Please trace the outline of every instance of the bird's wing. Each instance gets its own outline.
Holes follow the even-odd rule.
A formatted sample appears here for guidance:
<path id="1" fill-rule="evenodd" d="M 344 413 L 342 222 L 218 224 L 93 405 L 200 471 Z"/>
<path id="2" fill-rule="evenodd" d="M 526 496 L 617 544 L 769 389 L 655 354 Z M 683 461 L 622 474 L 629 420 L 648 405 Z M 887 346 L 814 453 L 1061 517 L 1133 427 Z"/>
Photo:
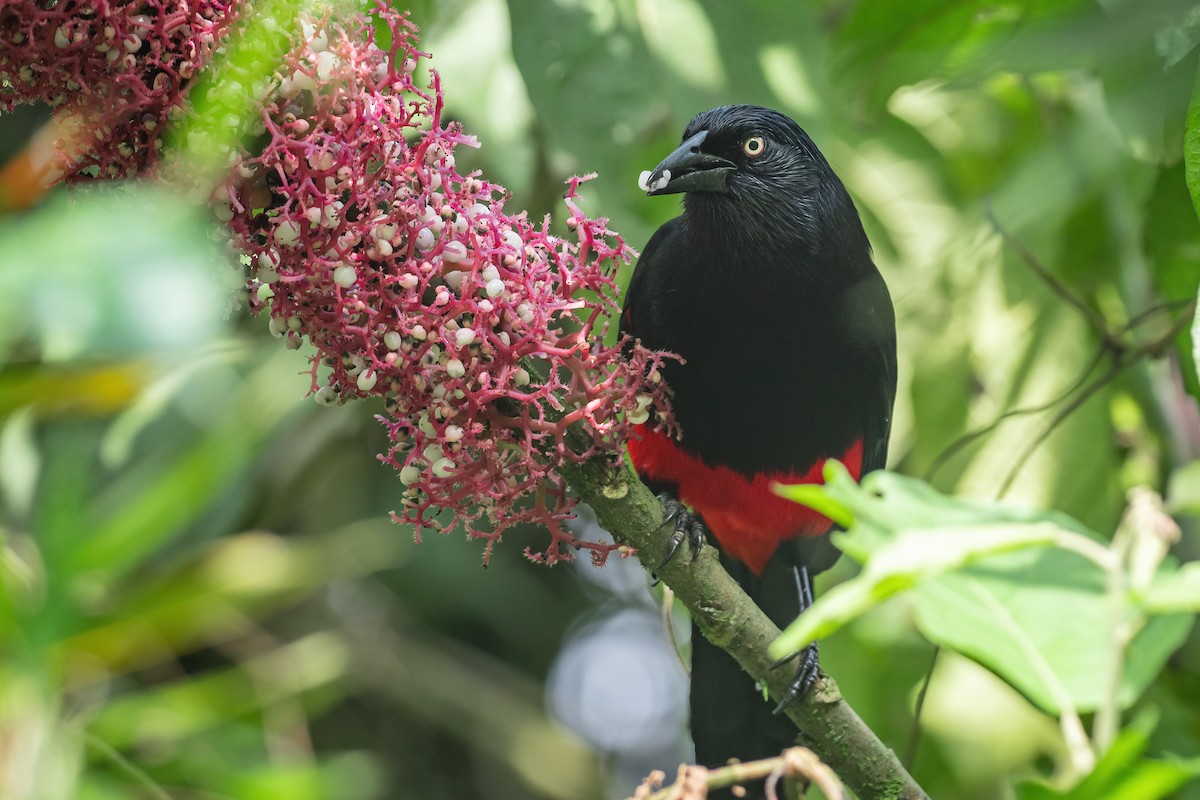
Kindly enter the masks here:
<path id="1" fill-rule="evenodd" d="M 850 307 L 841 318 L 852 324 L 846 335 L 856 340 L 859 365 L 869 378 L 862 383 L 867 389 L 857 410 L 863 444 L 861 475 L 884 468 L 886 464 L 897 378 L 896 343 L 893 306 L 882 278 L 875 272 L 862 286 L 862 292 L 855 292 Z M 752 596 L 780 627 L 789 623 L 796 613 L 794 584 L 791 566 L 805 566 L 812 576 L 831 567 L 840 555 L 829 536 L 797 537 L 782 544 Z"/>
<path id="2" fill-rule="evenodd" d="M 874 397 L 868 398 L 864 442 L 862 470 L 863 475 L 875 470 L 885 468 L 888 450 L 894 401 L 896 390 L 896 370 L 895 339 L 893 338 L 879 348 L 876 354 L 881 372 L 885 379 L 878 386 Z"/>
<path id="3" fill-rule="evenodd" d="M 896 344 L 894 310 L 885 285 L 880 277 L 872 293 L 875 297 L 872 303 L 876 324 L 872 326 L 876 340 L 868 346 L 866 356 L 869 361 L 868 365 L 876 379 L 870 383 L 872 388 L 864 404 L 865 411 L 862 475 L 886 466 L 897 379 Z"/>

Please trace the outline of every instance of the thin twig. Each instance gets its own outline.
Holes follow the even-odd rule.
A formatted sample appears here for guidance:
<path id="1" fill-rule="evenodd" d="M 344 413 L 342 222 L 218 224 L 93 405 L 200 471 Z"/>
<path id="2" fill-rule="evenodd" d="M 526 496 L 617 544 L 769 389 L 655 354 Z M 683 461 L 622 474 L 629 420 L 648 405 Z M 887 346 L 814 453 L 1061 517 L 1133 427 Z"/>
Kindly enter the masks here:
<path id="1" fill-rule="evenodd" d="M 1044 412 L 1080 392 L 1024 450 L 1006 477 L 996 497 L 1006 494 L 1017 474 L 1040 444 L 1072 413 L 1123 370 L 1141 357 L 1160 357 L 1188 319 L 1195 304 L 1194 300 L 1167 301 L 1145 309 L 1134 316 L 1118 329 L 1110 329 L 1102 315 L 1075 295 L 1016 237 L 1002 225 L 990 206 L 985 211 L 986 217 L 1002 238 L 1012 246 L 1030 268 L 1053 292 L 1079 311 L 1100 339 L 1100 346 L 1091 361 L 1069 388 L 1050 401 L 1037 406 L 1015 409 L 1003 413 L 987 426 L 965 434 L 953 442 L 935 458 L 926 472 L 926 480 L 930 480 L 952 456 L 977 439 L 993 431 L 1005 420 L 1016 416 Z M 1185 310 L 1166 334 L 1148 343 L 1137 345 L 1121 338 L 1163 311 L 1169 311 L 1181 307 Z M 1112 366 L 1101 378 L 1081 390 L 1087 379 L 1106 353 L 1112 358 Z"/>
<path id="2" fill-rule="evenodd" d="M 1067 405 L 1059 411 L 1043 429 L 1023 450 L 1001 484 L 995 497 L 996 501 L 1001 499 L 1011 487 L 1017 475 L 1035 451 L 1057 428 L 1062 422 L 1101 389 L 1110 383 L 1119 373 L 1132 364 L 1133 360 L 1118 360 L 1113 363 L 1107 371 L 1085 388 Z"/>
<path id="3" fill-rule="evenodd" d="M 965 433 L 941 451 L 933 460 L 923 476 L 926 481 L 931 482 L 937 473 L 955 455 L 973 442 L 997 429 L 1003 422 L 1014 417 L 1045 412 L 1065 401 L 1085 384 L 1088 377 L 1107 354 L 1116 358 L 1122 354 L 1131 352 L 1139 356 L 1158 356 L 1162 340 L 1157 338 L 1153 343 L 1154 353 L 1144 345 L 1140 347 L 1121 342 L 1119 349 L 1114 350 L 1109 342 L 1129 333 L 1162 312 L 1184 309 L 1183 318 L 1187 318 L 1189 309 L 1196 303 L 1194 299 L 1161 302 L 1143 310 L 1131 318 L 1121 327 L 1105 336 L 1090 361 L 1068 388 L 1062 391 L 1052 399 L 1037 405 L 1012 409 L 1002 413 L 986 426 Z"/>
<path id="4" fill-rule="evenodd" d="M 1134 329 L 1155 315 L 1163 311 L 1171 311 L 1185 309 L 1195 304 L 1195 298 L 1187 298 L 1160 302 L 1145 309 L 1128 320 L 1125 325 L 1116 331 L 1116 335 L 1123 335 Z"/>
<path id="5" fill-rule="evenodd" d="M 84 730 L 82 734 L 85 741 L 90 748 L 109 760 L 141 786 L 156 800 L 172 800 L 170 794 L 158 783 L 143 770 L 110 745 L 89 731 Z"/>
<path id="6" fill-rule="evenodd" d="M 1113 335 L 1103 317 L 1094 309 L 1076 296 L 1017 238 L 1002 225 L 989 205 L 984 210 L 985 216 L 1003 239 L 1009 242 L 1025 262 L 1052 291 L 1081 313 L 1096 333 L 1111 351 L 1117 354 L 1126 346 Z"/>
<path id="7" fill-rule="evenodd" d="M 903 763 L 906 769 L 911 771 L 917 755 L 921 735 L 920 720 L 932 677 L 941 649 L 940 645 L 934 645 L 930 662 L 923 679 L 921 687 L 916 698 L 912 723 L 907 747 Z"/>
<path id="8" fill-rule="evenodd" d="M 664 628 L 677 662 L 686 677 L 690 679 L 691 675 L 689 664 L 683 656 L 682 649 L 676 635 L 672 612 L 675 594 L 665 583 L 662 587 L 663 594 L 661 608 L 661 617 Z"/>
<path id="9" fill-rule="evenodd" d="M 1086 402 L 1093 395 L 1117 377 L 1120 373 L 1143 357 L 1159 357 L 1185 327 L 1190 323 L 1195 304 L 1194 300 L 1187 303 L 1183 312 L 1163 334 L 1156 339 L 1136 347 L 1123 344 L 1115 351 L 1110 368 L 1094 382 L 1085 388 L 1064 408 L 1060 411 L 1034 440 L 1024 450 L 1006 477 L 996 497 L 1000 499 L 1010 488 L 1017 474 L 1031 455 L 1066 418 Z"/>
<path id="10" fill-rule="evenodd" d="M 956 454 L 971 443 L 995 430 L 1005 421 L 1018 416 L 1035 414 L 1047 411 L 1066 400 L 1082 386 L 1095 368 L 1103 359 L 1107 349 L 1100 347 L 1091 361 L 1069 387 L 1050 400 L 1038 405 L 1011 409 L 1001 414 L 986 426 L 964 434 L 945 448 L 933 461 L 923 477 L 927 482 L 931 482 L 936 473 Z"/>
<path id="11" fill-rule="evenodd" d="M 829 800 L 844 800 L 847 796 L 841 781 L 831 768 L 823 762 L 810 749 L 803 747 L 794 747 L 786 750 L 779 756 L 751 762 L 734 763 L 722 768 L 712 769 L 684 765 L 680 767 L 675 783 L 658 789 L 664 777 L 662 772 L 652 773 L 628 800 L 671 800 L 695 796 L 684 792 L 696 787 L 701 778 L 706 789 L 723 788 L 759 780 L 768 780 L 767 792 L 769 797 L 781 778 L 802 778 L 818 787 Z"/>

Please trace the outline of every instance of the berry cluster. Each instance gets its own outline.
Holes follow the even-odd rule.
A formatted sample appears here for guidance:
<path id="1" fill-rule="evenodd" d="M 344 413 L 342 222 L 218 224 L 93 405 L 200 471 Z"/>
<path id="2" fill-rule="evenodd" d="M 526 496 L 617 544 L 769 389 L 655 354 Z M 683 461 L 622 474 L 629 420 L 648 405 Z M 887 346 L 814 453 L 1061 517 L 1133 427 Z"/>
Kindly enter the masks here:
<path id="1" fill-rule="evenodd" d="M 186 116 L 185 96 L 237 18 L 238 0 L 61 0 L 57 2 L 0 2 L 0 111 L 10 111 L 19 103 L 42 102 L 56 109 L 55 122 L 58 128 L 58 150 L 50 179 L 71 181 L 131 176 L 142 172 L 161 155 L 166 126 Z"/>
<path id="2" fill-rule="evenodd" d="M 227 73 L 207 90 L 217 101 L 229 94 L 255 98 L 253 119 L 217 114 L 220 124 L 250 136 L 235 152 L 219 152 L 229 169 L 211 196 L 216 216 L 228 226 L 232 245 L 246 258 L 251 310 L 270 315 L 269 330 L 293 348 L 313 345 L 312 394 L 323 405 L 379 396 L 391 445 L 380 458 L 395 468 L 405 489 L 396 520 L 448 531 L 458 525 L 486 541 L 485 560 L 504 531 L 520 521 L 546 526 L 550 542 L 525 552 L 535 561 L 554 563 L 585 547 L 599 563 L 617 546 L 577 540 L 565 526 L 573 505 L 558 469 L 565 463 L 605 454 L 617 459 L 631 426 L 650 419 L 670 420 L 658 372 L 663 356 L 629 342 L 606 343 L 607 319 L 617 310 L 614 273 L 633 253 L 602 218 L 589 218 L 579 205 L 580 177 L 567 182 L 567 237 L 552 234 L 550 222 L 506 211 L 506 190 L 456 166 L 455 149 L 479 146 L 457 123 L 443 119 L 444 97 L 435 72 L 427 89 L 414 80 L 421 54 L 412 22 L 381 3 L 374 19 L 341 6 L 297 20 L 260 19 L 245 1 L 63 0 L 0 5 L 0 109 L 39 99 L 55 107 L 61 131 L 65 119 L 96 133 L 62 152 L 66 180 L 144 173 L 159 165 L 166 122 L 180 122 L 189 146 L 211 134 L 186 118 L 192 78 L 226 42 L 235 13 L 292 42 L 271 75 Z M 171 161 L 161 178 L 180 180 L 189 174 Z M 375 44 L 375 31 L 387 31 L 385 47 Z"/>
<path id="3" fill-rule="evenodd" d="M 565 461 L 618 453 L 630 425 L 647 420 L 653 405 L 665 415 L 656 375 L 661 356 L 629 343 L 605 344 L 606 320 L 616 309 L 614 273 L 633 253 L 602 218 L 589 218 L 579 207 L 578 190 L 585 177 L 569 180 L 566 196 L 568 239 L 552 234 L 548 219 L 535 223 L 523 212 L 507 213 L 503 188 L 456 169 L 455 149 L 478 144 L 455 123 L 443 120 L 443 97 L 436 73 L 427 92 L 413 81 L 418 61 L 414 27 L 407 19 L 381 8 L 391 39 L 386 51 L 373 44 L 372 28 L 362 16 L 303 20 L 304 41 L 288 55 L 276 77 L 279 89 L 261 108 L 267 138 L 241 159 L 217 196 L 218 213 L 234 232 L 235 246 L 252 259 L 249 278 L 252 308 L 270 313 L 270 330 L 296 348 L 306 339 L 316 348 L 311 385 L 316 401 L 329 404 L 356 398 L 383 397 L 391 448 L 381 458 L 397 470 L 405 492 L 396 519 L 444 531 L 463 523 L 470 535 L 487 540 L 485 559 L 504 530 L 519 521 L 547 525 L 551 541 L 528 556 L 551 563 L 571 556 L 570 546 L 588 548 L 600 562 L 616 545 L 577 541 L 563 525 L 572 507 L 557 468 Z M 587 433 L 583 450 L 567 447 L 566 432 L 573 425 Z"/>

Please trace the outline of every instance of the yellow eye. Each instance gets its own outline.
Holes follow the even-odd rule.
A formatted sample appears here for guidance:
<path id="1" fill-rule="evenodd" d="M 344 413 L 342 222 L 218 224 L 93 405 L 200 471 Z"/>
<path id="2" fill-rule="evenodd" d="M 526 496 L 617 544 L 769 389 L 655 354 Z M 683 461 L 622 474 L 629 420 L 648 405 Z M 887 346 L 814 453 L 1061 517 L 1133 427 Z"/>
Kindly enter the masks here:
<path id="1" fill-rule="evenodd" d="M 753 136 L 746 139 L 743 143 L 743 151 L 747 157 L 758 158 L 765 150 L 765 140 L 760 136 Z"/>

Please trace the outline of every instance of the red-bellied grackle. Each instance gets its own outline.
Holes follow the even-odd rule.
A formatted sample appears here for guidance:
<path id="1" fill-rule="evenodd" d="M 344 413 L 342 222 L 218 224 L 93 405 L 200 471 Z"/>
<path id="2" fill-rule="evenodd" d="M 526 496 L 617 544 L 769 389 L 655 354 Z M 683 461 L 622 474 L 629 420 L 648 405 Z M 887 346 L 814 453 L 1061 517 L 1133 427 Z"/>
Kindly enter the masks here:
<path id="1" fill-rule="evenodd" d="M 791 118 L 770 109 L 739 104 L 706 111 L 689 122 L 679 147 L 640 180 L 649 195 L 684 193 L 683 214 L 663 225 L 647 243 L 633 275 L 621 317 L 622 329 L 650 347 L 683 356 L 663 369 L 681 436 L 677 441 L 643 424 L 628 448 L 640 476 L 661 495 L 674 528 L 666 559 L 685 541 L 697 549 L 710 533 L 728 570 L 776 623 L 783 627 L 811 602 L 810 576 L 831 566 L 838 556 L 827 537 L 832 522 L 815 512 L 772 494 L 771 483 L 821 482 L 824 461 L 838 458 L 857 477 L 884 466 L 896 383 L 895 322 L 888 290 L 873 262 L 869 243 L 849 193 L 809 137 Z M 693 631 L 691 724 L 698 762 L 710 766 L 773 755 L 793 742 L 797 731 L 785 717 L 778 716 L 735 661 Z M 819 673 L 815 645 L 807 651 L 785 703 L 807 692 Z"/>

